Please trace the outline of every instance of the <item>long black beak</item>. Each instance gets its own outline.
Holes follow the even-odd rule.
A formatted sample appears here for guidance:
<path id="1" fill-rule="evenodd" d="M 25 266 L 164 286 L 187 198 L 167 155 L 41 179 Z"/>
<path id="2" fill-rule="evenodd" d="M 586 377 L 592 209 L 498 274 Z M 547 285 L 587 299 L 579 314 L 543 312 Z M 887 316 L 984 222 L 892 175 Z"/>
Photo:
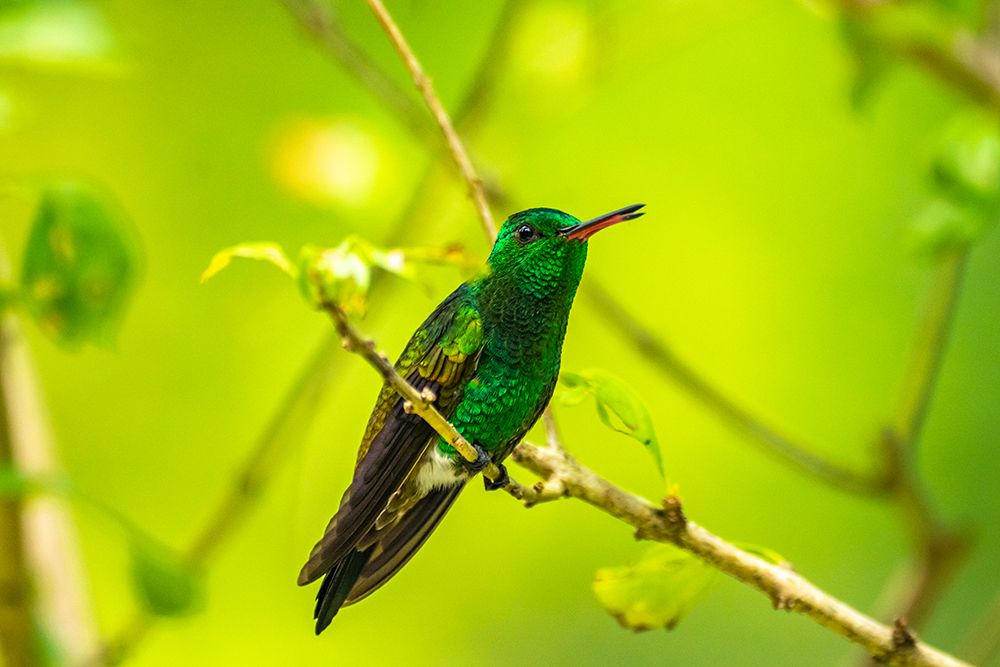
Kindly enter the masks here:
<path id="1" fill-rule="evenodd" d="M 638 212 L 645 204 L 635 204 L 611 212 L 584 222 L 559 229 L 559 234 L 570 239 L 585 240 L 597 232 L 607 227 L 642 216 L 645 212 Z"/>

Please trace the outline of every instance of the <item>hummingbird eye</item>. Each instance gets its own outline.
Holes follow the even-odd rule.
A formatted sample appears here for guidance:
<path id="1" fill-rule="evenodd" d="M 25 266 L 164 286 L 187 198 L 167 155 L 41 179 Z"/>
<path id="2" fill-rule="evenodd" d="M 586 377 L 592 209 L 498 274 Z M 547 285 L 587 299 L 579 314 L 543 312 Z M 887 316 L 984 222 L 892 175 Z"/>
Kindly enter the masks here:
<path id="1" fill-rule="evenodd" d="M 531 226 L 527 224 L 523 224 L 515 230 L 515 235 L 518 241 L 522 244 L 526 244 L 536 240 L 539 236 L 536 230 Z"/>

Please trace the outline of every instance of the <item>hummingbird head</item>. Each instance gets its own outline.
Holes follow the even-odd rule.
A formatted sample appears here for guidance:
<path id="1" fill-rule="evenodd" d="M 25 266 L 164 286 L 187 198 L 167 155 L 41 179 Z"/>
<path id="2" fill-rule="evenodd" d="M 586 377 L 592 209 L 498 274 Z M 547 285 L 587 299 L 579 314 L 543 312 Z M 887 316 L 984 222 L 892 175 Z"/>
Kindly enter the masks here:
<path id="1" fill-rule="evenodd" d="M 581 278 L 587 254 L 587 240 L 598 231 L 615 224 L 641 216 L 642 204 L 635 204 L 584 222 L 564 212 L 549 208 L 533 208 L 513 214 L 502 225 L 488 262 L 492 275 L 506 282 L 513 280 L 521 290 L 542 298 L 568 291 L 571 299 Z"/>

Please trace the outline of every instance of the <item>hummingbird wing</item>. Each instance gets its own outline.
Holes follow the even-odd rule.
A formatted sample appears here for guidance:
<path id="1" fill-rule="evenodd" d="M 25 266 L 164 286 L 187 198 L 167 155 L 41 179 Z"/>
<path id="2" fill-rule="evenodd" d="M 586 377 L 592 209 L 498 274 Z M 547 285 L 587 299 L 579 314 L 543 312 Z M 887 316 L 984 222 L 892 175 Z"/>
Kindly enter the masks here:
<path id="1" fill-rule="evenodd" d="M 343 497 L 339 508 L 299 575 L 299 585 L 307 584 L 328 573 L 341 583 L 337 590 L 354 583 L 375 547 L 366 537 L 394 494 L 404 483 L 429 446 L 439 437 L 421 417 L 404 412 L 402 400 L 391 387 L 385 386 L 380 393 L 363 438 L 352 482 Z M 464 284 L 442 302 L 413 335 L 396 365 L 397 371 L 419 390 L 427 388 L 437 396 L 435 406 L 446 418 L 450 418 L 461 399 L 464 387 L 474 373 L 483 341 L 481 322 Z M 351 588 L 347 587 L 332 597 L 340 599 L 336 606 L 342 604 Z"/>

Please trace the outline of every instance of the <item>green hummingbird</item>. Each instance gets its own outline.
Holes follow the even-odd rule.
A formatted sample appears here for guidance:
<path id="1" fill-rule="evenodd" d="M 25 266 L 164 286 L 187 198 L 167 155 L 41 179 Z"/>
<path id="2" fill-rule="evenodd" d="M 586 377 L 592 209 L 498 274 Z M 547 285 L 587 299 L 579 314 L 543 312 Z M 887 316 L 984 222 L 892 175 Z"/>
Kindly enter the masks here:
<path id="1" fill-rule="evenodd" d="M 639 203 L 584 222 L 559 210 L 535 207 L 512 215 L 502 225 L 488 260 L 489 273 L 458 286 L 415 331 L 394 368 L 418 390 L 427 389 L 436 397 L 435 406 L 479 452 L 477 462 L 467 462 L 418 415 L 406 412 L 402 398 L 387 384 L 381 390 L 363 436 L 353 478 L 325 532 L 299 574 L 298 585 L 306 585 L 325 575 L 315 605 L 316 634 L 323 632 L 342 606 L 361 601 L 399 571 L 425 542 L 470 479 L 492 461 L 502 472 L 499 480 L 484 479 L 487 491 L 505 487 L 509 479 L 502 463 L 541 415 L 555 388 L 570 310 L 584 269 L 589 238 L 600 229 L 641 216 Z"/>

